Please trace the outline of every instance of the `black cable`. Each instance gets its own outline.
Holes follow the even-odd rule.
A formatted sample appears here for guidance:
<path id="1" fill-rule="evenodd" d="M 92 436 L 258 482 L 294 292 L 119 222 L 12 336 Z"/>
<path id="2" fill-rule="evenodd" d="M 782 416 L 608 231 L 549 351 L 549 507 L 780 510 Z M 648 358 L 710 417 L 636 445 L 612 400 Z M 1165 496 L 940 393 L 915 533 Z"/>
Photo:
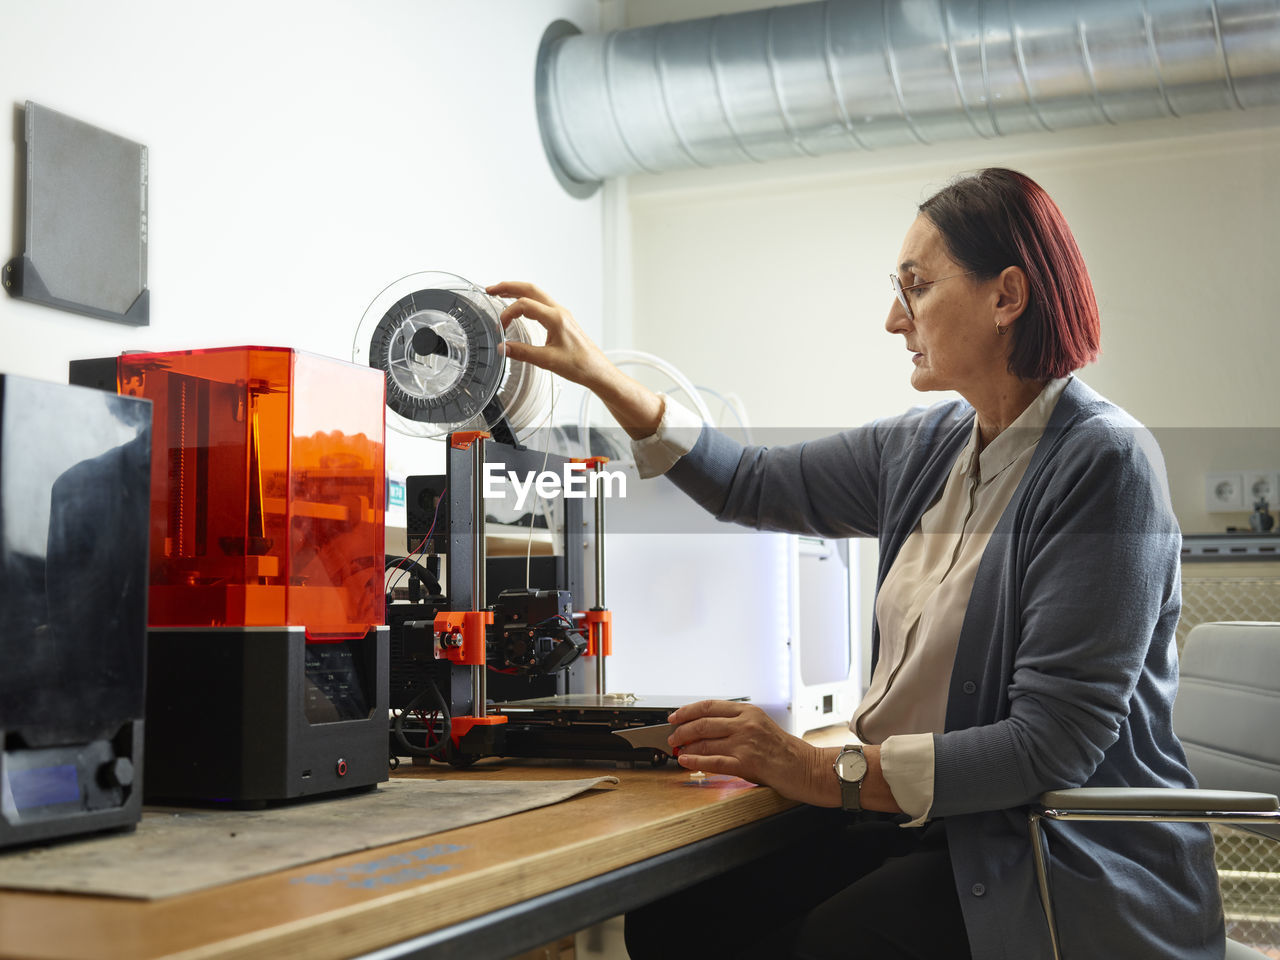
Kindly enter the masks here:
<path id="1" fill-rule="evenodd" d="M 556 614 L 545 619 L 534 625 L 534 629 L 538 629 L 550 623 L 556 623 L 568 632 L 585 633 L 585 628 L 576 626 L 571 619 L 562 614 Z"/>
<path id="2" fill-rule="evenodd" d="M 399 746 L 412 756 L 423 756 L 444 761 L 443 753 L 451 743 L 451 725 L 452 719 L 448 704 L 432 681 L 428 680 L 425 687 L 396 717 L 393 724 L 393 733 Z M 437 703 L 442 717 L 440 738 L 434 746 L 418 747 L 408 741 L 403 731 L 403 720 L 405 715 L 421 708 L 423 699 L 429 696 L 433 697 Z"/>
<path id="3" fill-rule="evenodd" d="M 448 493 L 447 485 L 436 500 L 432 521 L 427 533 L 422 539 L 417 549 L 411 551 L 406 559 L 412 560 L 415 555 L 421 555 L 423 550 L 430 541 L 438 520 L 440 507 Z M 403 578 L 405 572 L 401 572 L 387 589 L 386 593 L 391 593 Z M 434 595 L 438 595 L 442 593 L 436 578 L 432 576 L 431 581 L 435 583 L 437 588 Z"/>
<path id="4" fill-rule="evenodd" d="M 405 571 L 413 571 L 421 582 L 426 586 L 430 595 L 435 596 L 441 596 L 443 592 L 438 579 L 418 560 L 412 558 L 413 555 L 403 558 L 392 555 L 385 555 L 384 570 L 394 570 L 403 566 Z M 388 591 L 394 590 L 394 584 Z M 400 577 L 396 581 L 397 585 Z"/>

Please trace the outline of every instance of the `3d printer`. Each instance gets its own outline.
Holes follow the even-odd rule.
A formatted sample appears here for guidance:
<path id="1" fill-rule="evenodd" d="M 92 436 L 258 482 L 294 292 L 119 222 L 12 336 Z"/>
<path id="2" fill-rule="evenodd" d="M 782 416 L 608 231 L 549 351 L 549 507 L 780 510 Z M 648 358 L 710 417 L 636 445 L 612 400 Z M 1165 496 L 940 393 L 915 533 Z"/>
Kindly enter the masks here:
<path id="1" fill-rule="evenodd" d="M 464 766 L 486 756 L 567 758 L 664 763 L 670 756 L 663 737 L 656 740 L 640 732 L 664 723 L 668 714 L 688 699 L 606 692 L 605 663 L 612 646 L 612 619 L 604 603 L 603 498 L 594 497 L 596 541 L 595 602 L 590 609 L 579 609 L 583 578 L 584 499 L 559 500 L 563 513 L 552 555 L 532 558 L 489 556 L 485 546 L 484 499 L 476 477 L 482 475 L 486 453 L 516 473 L 542 469 L 560 470 L 574 462 L 552 454 L 496 443 L 480 433 L 450 436 L 446 475 L 408 478 L 408 541 L 416 548 L 411 558 L 387 558 L 388 568 L 403 570 L 410 587 L 387 592 L 387 618 L 391 631 L 393 754 L 432 758 Z M 578 468 L 589 475 L 603 467 L 603 459 L 579 462 Z"/>
<path id="2" fill-rule="evenodd" d="M 532 342 L 539 334 L 515 320 L 504 328 L 499 319 L 503 304 L 461 277 L 437 273 L 408 276 L 387 287 L 368 308 L 355 337 L 353 359 L 383 371 L 387 380 L 388 426 L 411 437 L 447 438 L 447 464 L 444 476 L 410 477 L 407 485 L 408 557 L 388 557 L 387 621 L 391 629 L 392 751 L 464 765 L 487 755 L 665 761 L 665 741 L 638 746 L 629 740 L 633 731 L 660 724 L 684 700 L 606 693 L 605 660 L 612 644 L 612 625 L 604 594 L 603 499 L 595 498 L 595 604 L 582 611 L 584 532 L 583 499 L 561 498 L 561 519 L 552 556 L 530 560 L 488 556 L 486 541 L 485 457 L 490 457 L 516 473 L 559 472 L 571 463 L 562 456 L 524 448 L 532 427 L 548 422 L 544 372 L 505 358 L 503 338 Z M 576 464 L 586 474 L 600 470 L 603 459 Z M 595 684 L 588 683 L 583 661 L 595 663 Z"/>
<path id="3" fill-rule="evenodd" d="M 147 401 L 0 374 L 0 847 L 109 828 L 134 826 L 140 818 L 143 734 L 148 494 L 151 410 Z"/>
<path id="4" fill-rule="evenodd" d="M 71 380 L 153 401 L 154 430 L 151 478 L 146 797 L 253 804 L 376 785 L 387 774 L 388 634 L 383 622 L 384 410 L 383 377 L 367 368 L 283 348 L 240 347 L 139 354 L 71 363 Z"/>

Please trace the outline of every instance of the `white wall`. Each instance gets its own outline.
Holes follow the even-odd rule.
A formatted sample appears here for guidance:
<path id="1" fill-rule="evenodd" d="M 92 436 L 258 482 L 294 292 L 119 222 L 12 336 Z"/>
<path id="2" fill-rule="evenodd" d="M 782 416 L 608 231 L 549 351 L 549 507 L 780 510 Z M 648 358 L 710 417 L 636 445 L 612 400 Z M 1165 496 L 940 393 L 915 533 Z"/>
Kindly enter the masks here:
<path id="1" fill-rule="evenodd" d="M 632 27 L 646 26 L 660 23 L 739 12 L 746 10 L 805 3 L 811 0 L 627 0 L 626 25 Z"/>
<path id="2" fill-rule="evenodd" d="M 67 360 L 138 348 L 159 350 L 241 343 L 284 345 L 349 359 L 354 330 L 369 302 L 386 284 L 410 272 L 445 269 L 481 283 L 529 277 L 579 307 L 588 328 L 599 334 L 603 302 L 602 200 L 573 200 L 558 186 L 543 156 L 534 104 L 534 60 L 543 29 L 561 17 L 594 31 L 600 14 L 596 0 L 232 0 L 216 4 L 173 3 L 166 0 L 0 0 L 0 96 L 17 110 L 28 99 L 148 145 L 150 163 L 149 274 L 151 325 L 140 330 L 0 297 L 0 371 L 65 381 Z M 21 169 L 21 127 L 0 143 L 0 177 L 17 178 Z M 14 223 L 10 254 L 22 252 L 21 211 L 14 209 L 15 188 L 0 189 L 0 223 Z"/>

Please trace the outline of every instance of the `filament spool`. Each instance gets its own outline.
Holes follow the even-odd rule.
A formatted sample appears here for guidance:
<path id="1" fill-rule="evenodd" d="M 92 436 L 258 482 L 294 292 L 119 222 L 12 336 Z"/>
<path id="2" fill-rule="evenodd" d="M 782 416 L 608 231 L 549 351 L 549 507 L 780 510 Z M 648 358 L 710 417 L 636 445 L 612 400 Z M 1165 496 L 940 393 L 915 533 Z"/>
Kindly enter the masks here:
<path id="1" fill-rule="evenodd" d="M 501 346 L 507 339 L 538 345 L 546 341 L 541 326 L 518 317 L 504 331 L 499 317 L 506 304 L 460 276 L 442 272 L 423 272 L 405 276 L 387 286 L 372 300 L 358 325 L 351 359 L 385 372 L 389 427 L 408 436 L 436 439 L 458 430 L 492 430 L 504 416 L 517 440 L 523 440 L 546 421 L 551 401 L 551 376 L 533 365 L 507 358 Z"/>

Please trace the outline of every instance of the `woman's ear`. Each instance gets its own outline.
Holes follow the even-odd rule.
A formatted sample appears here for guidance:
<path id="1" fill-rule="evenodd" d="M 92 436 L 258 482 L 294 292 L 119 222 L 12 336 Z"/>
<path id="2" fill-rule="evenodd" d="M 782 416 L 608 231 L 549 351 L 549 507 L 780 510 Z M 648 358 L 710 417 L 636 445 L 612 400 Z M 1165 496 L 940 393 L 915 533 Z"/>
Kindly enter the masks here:
<path id="1" fill-rule="evenodd" d="M 1025 311 L 1029 303 L 1029 283 L 1026 273 L 1021 267 L 1011 266 L 1004 269 L 996 279 L 996 292 L 995 319 L 998 326 L 1006 328 L 1017 320 Z"/>

